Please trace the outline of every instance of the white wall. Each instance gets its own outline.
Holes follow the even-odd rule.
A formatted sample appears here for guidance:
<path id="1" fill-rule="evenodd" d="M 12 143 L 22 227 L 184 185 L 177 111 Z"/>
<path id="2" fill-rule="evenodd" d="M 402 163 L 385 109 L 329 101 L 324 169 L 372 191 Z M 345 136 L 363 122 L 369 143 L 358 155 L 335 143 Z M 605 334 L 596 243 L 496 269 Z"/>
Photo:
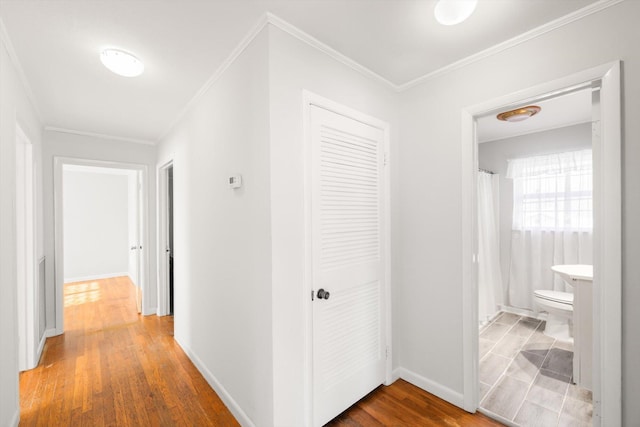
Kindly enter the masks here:
<path id="1" fill-rule="evenodd" d="M 304 184 L 304 177 L 302 95 L 304 89 L 387 122 L 391 124 L 391 173 L 396 177 L 397 131 L 396 120 L 397 96 L 393 91 L 370 79 L 274 26 L 269 26 L 269 52 L 271 130 L 271 213 L 273 264 L 273 329 L 274 422 L 276 426 L 300 426 L 304 424 L 305 394 L 303 379 L 306 323 L 303 305 L 311 303 L 304 289 Z M 394 193 L 392 188 L 392 234 L 397 228 L 395 220 L 397 216 Z M 393 250 L 398 250 L 397 245 L 392 241 Z"/>
<path id="2" fill-rule="evenodd" d="M 18 329 L 16 303 L 16 219 L 15 215 L 16 167 L 16 123 L 18 123 L 33 145 L 37 186 L 36 190 L 37 200 L 41 201 L 42 189 L 41 148 L 41 125 L 36 112 L 30 102 L 9 53 L 4 36 L 4 28 L 0 22 L 0 296 L 0 342 L 2 346 L 0 353 L 0 426 L 8 426 L 17 425 L 19 415 L 18 360 Z M 38 260 L 42 255 L 42 204 L 36 204 L 37 227 L 36 254 Z"/>
<path id="3" fill-rule="evenodd" d="M 640 251 L 640 168 L 634 167 L 640 157 L 640 94 L 640 58 L 635 41 L 640 39 L 640 2 L 627 1 L 401 93 L 398 121 L 396 117 L 397 96 L 373 82 L 274 28 L 260 34 L 159 148 L 159 165 L 174 158 L 176 246 L 176 337 L 211 378 L 216 378 L 249 418 L 259 425 L 298 425 L 303 416 L 302 377 L 298 375 L 304 349 L 300 318 L 302 295 L 295 292 L 301 281 L 302 186 L 300 121 L 302 87 L 392 123 L 392 175 L 394 347 L 394 366 L 404 368 L 455 394 L 462 392 L 461 188 L 460 113 L 462 108 L 617 59 L 623 59 L 623 192 L 623 406 L 625 425 L 633 425 L 640 416 L 640 408 L 633 400 L 640 392 L 640 370 L 636 360 L 640 350 L 640 312 L 633 307 L 640 299 L 638 284 Z M 37 139 L 37 124 L 3 49 L 0 55 L 2 91 L 0 115 L 1 208 L 0 285 L 3 293 L 14 294 L 15 264 L 12 203 L 14 179 L 12 114 L 17 108 L 23 120 L 32 123 L 30 137 Z M 46 131 L 44 157 L 45 249 L 48 259 L 53 260 L 53 213 L 52 161 L 54 155 L 134 162 L 156 166 L 154 148 Z M 0 356 L 0 425 L 11 419 L 17 407 L 17 369 L 14 307 L 3 299 L 0 303 L 2 341 L 5 349 Z M 246 188 L 235 192 L 226 188 L 227 176 L 242 172 Z M 150 230 L 155 230 L 155 183 L 149 183 Z M 53 301 L 53 262 L 47 263 L 48 302 Z M 151 283 L 155 283 L 155 256 L 151 256 Z M 48 326 L 53 324 L 54 311 L 48 306 Z M 152 239 L 149 254 L 157 253 Z"/>
<path id="4" fill-rule="evenodd" d="M 64 259 L 64 271 L 65 283 L 98 278 L 128 275 L 129 240 L 128 225 L 128 177 L 126 173 L 115 174 L 101 169 L 86 171 L 63 167 Z"/>
<path id="5" fill-rule="evenodd" d="M 637 42 L 640 38 L 640 1 L 626 1 L 465 67 L 428 81 L 403 93 L 401 97 L 401 181 L 400 200 L 402 256 L 398 265 L 402 282 L 397 303 L 404 308 L 396 317 L 396 330 L 400 332 L 399 364 L 457 393 L 462 393 L 462 352 L 461 166 L 461 109 L 618 59 L 623 59 L 623 241 L 623 425 L 636 425 L 640 415 L 640 406 L 634 403 L 640 393 L 640 367 L 637 362 L 640 348 L 640 311 L 635 307 L 640 300 L 640 289 L 638 285 L 640 250 L 640 170 L 637 166 L 640 150 L 640 59 Z"/>
<path id="6" fill-rule="evenodd" d="M 149 247 L 143 250 L 148 250 L 149 262 L 148 291 L 143 294 L 143 307 L 147 308 L 146 314 L 155 313 L 157 305 L 156 263 L 156 243 L 155 239 L 156 223 L 155 178 L 156 148 L 152 146 L 64 133 L 53 131 L 44 131 L 43 136 L 43 161 L 44 187 L 43 197 L 44 209 L 44 243 L 45 253 L 49 261 L 46 265 L 47 287 L 47 329 L 55 327 L 54 242 L 54 190 L 53 169 L 55 157 L 62 157 L 146 165 L 148 169 L 149 176 L 146 188 L 148 196 L 148 214 L 147 221 L 149 233 Z"/>
<path id="7" fill-rule="evenodd" d="M 158 167 L 173 159 L 174 187 L 174 290 L 175 338 L 226 401 L 239 420 L 261 426 L 270 426 L 273 420 L 271 297 L 270 163 L 268 93 L 268 35 L 264 32 L 257 36 L 230 67 L 206 92 L 158 148 Z M 228 188 L 228 177 L 238 173 L 242 175 L 243 187 L 235 190 Z"/>
<path id="8" fill-rule="evenodd" d="M 252 422 L 260 426 L 304 425 L 304 383 L 305 319 L 303 310 L 304 250 L 302 92 L 306 89 L 366 113 L 395 124 L 396 94 L 275 27 L 267 26 L 254 40 L 238 59 L 208 91 L 192 111 L 159 147 L 158 166 L 174 160 L 175 241 L 175 337 L 210 378 L 218 382 Z M 244 188 L 235 192 L 226 187 L 226 178 L 237 171 L 243 175 Z"/>
<path id="9" fill-rule="evenodd" d="M 478 159 L 480 168 L 492 171 L 499 175 L 499 200 L 500 258 L 501 270 L 505 294 L 508 289 L 509 268 L 511 256 L 511 243 L 513 212 L 513 180 L 506 178 L 508 160 L 512 159 L 591 148 L 591 122 L 575 125 L 547 131 L 495 141 L 480 143 L 478 149 Z"/>

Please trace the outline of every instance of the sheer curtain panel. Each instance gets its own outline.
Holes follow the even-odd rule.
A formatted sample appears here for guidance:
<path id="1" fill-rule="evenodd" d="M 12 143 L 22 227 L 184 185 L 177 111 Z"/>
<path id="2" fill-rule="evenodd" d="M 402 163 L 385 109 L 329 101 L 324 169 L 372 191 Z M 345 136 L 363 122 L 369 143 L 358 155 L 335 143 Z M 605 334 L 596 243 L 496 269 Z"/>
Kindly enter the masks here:
<path id="1" fill-rule="evenodd" d="M 509 160 L 507 178 L 513 179 L 514 197 L 510 271 L 508 287 L 509 305 L 520 308 L 533 309 L 533 291 L 537 289 L 568 291 L 563 281 L 550 270 L 553 264 L 592 264 L 592 156 L 591 149 Z"/>
<path id="2" fill-rule="evenodd" d="M 478 176 L 478 282 L 479 304 L 479 319 L 480 325 L 484 324 L 496 314 L 503 302 L 503 289 L 502 276 L 500 268 L 499 227 L 498 215 L 499 191 L 499 179 L 498 175 L 480 172 Z"/>

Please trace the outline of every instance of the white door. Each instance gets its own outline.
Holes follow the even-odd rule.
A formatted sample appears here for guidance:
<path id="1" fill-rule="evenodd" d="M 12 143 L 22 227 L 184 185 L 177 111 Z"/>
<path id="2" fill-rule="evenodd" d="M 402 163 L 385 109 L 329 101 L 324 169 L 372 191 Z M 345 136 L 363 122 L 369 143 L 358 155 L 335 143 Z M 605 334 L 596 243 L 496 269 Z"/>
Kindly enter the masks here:
<path id="1" fill-rule="evenodd" d="M 323 425 L 382 383 L 385 377 L 386 346 L 383 320 L 384 300 L 384 211 L 384 131 L 380 129 L 315 106 L 310 106 L 311 153 L 311 226 L 313 309 L 313 425 Z"/>
<path id="2" fill-rule="evenodd" d="M 141 198 L 141 175 L 140 171 L 132 170 L 128 172 L 128 214 L 129 236 L 129 276 L 136 290 L 136 301 L 138 314 L 142 310 L 141 274 L 141 226 L 140 214 Z"/>

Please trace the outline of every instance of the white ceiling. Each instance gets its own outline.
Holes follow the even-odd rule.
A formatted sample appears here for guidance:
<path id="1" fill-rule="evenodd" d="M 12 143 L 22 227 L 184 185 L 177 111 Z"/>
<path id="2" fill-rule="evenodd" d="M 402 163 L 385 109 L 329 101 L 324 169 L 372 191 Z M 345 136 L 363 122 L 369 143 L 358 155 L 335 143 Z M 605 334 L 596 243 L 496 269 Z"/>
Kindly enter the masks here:
<path id="1" fill-rule="evenodd" d="M 437 24 L 433 17 L 434 0 L 72 0 L 0 0 L 0 16 L 45 124 L 52 127 L 154 142 L 161 138 L 197 92 L 265 13 L 269 11 L 382 77 L 392 86 L 400 86 L 585 7 L 609 0 L 480 0 L 476 10 L 469 20 L 457 26 L 448 27 Z M 135 53 L 145 62 L 145 74 L 136 78 L 124 78 L 113 74 L 100 65 L 99 52 L 105 47 L 118 47 Z"/>
<path id="2" fill-rule="evenodd" d="M 532 104 L 541 107 L 540 112 L 526 120 L 518 122 L 507 122 L 498 120 L 495 113 L 477 119 L 477 134 L 479 143 L 492 141 L 574 125 L 591 121 L 592 115 L 592 90 L 588 88 Z M 515 107 L 515 108 L 527 106 L 528 104 Z"/>

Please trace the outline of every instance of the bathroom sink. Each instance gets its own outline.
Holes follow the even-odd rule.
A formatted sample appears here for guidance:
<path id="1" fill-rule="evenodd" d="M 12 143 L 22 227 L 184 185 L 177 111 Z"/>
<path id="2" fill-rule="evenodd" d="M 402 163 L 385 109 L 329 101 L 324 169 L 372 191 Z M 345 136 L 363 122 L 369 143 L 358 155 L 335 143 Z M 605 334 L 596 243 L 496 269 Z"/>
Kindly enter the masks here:
<path id="1" fill-rule="evenodd" d="M 551 267 L 554 272 L 561 276 L 568 284 L 573 285 L 576 281 L 580 280 L 589 281 L 593 281 L 593 265 L 555 265 Z"/>
<path id="2" fill-rule="evenodd" d="M 573 358 L 573 379 L 577 385 L 588 390 L 592 390 L 593 322 L 593 265 L 556 265 L 551 267 L 552 271 L 560 275 L 565 282 L 574 287 L 573 320 L 574 353 Z"/>

